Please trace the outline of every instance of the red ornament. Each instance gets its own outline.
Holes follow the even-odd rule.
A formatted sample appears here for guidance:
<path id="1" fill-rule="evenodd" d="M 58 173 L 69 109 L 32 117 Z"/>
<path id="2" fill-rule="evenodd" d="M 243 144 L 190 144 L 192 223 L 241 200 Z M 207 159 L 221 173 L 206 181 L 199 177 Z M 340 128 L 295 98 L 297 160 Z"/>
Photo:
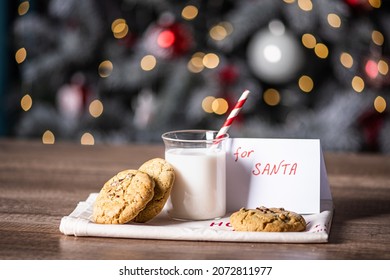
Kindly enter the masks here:
<path id="1" fill-rule="evenodd" d="M 236 67 L 232 65 L 227 65 L 222 68 L 219 73 L 219 79 L 222 84 L 226 85 L 230 85 L 234 84 L 237 80 L 239 76 L 238 70 L 237 67 Z"/>
<path id="2" fill-rule="evenodd" d="M 191 33 L 184 24 L 176 22 L 165 24 L 160 24 L 151 28 L 147 33 L 145 39 L 144 45 L 146 50 L 147 50 L 152 54 L 158 57 L 163 58 L 171 58 L 183 55 L 189 51 L 193 43 L 193 38 Z"/>

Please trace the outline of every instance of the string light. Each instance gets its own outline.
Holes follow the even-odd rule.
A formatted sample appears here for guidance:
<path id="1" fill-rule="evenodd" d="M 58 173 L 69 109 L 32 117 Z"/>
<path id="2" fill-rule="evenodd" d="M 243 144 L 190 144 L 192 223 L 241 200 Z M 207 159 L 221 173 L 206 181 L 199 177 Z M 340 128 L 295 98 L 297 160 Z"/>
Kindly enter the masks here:
<path id="1" fill-rule="evenodd" d="M 184 19 L 188 20 L 192 20 L 196 18 L 198 14 L 198 8 L 196 6 L 190 5 L 186 5 L 188 6 L 184 7 L 181 14 Z"/>
<path id="2" fill-rule="evenodd" d="M 42 143 L 45 144 L 54 144 L 55 142 L 55 138 L 54 133 L 49 130 L 47 130 L 43 133 L 42 138 Z"/>
<path id="3" fill-rule="evenodd" d="M 32 105 L 32 99 L 30 95 L 28 94 L 27 94 L 23 96 L 20 103 L 21 104 L 21 108 L 25 111 L 27 111 L 31 109 Z"/>
<path id="4" fill-rule="evenodd" d="M 83 134 L 80 141 L 82 145 L 94 145 L 95 143 L 95 142 L 94 138 L 92 134 L 88 132 L 87 132 Z"/>
<path id="5" fill-rule="evenodd" d="M 146 55 L 141 59 L 140 66 L 142 70 L 146 71 L 150 71 L 154 69 L 157 63 L 157 62 L 156 58 L 152 55 Z"/>

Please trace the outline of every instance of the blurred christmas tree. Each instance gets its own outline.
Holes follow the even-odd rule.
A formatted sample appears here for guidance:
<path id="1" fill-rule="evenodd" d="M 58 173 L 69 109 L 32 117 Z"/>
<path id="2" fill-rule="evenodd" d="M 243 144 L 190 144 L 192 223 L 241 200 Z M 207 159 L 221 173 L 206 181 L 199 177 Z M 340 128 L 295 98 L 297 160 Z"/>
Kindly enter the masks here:
<path id="1" fill-rule="evenodd" d="M 62 139 L 72 139 L 88 144 L 100 142 L 159 141 L 162 132 L 173 129 L 194 128 L 219 129 L 230 109 L 245 88 L 253 93 L 229 133 L 234 137 L 267 137 L 320 138 L 324 150 L 375 151 L 390 153 L 390 120 L 388 112 L 390 77 L 388 44 L 390 20 L 387 3 L 377 0 L 264 0 L 170 1 L 153 0 L 81 1 L 20 1 L 18 14 L 13 27 L 16 56 L 20 71 L 21 87 L 18 91 L 20 105 L 10 104 L 18 113 L 12 133 L 20 137 L 40 137 L 45 144 Z"/>

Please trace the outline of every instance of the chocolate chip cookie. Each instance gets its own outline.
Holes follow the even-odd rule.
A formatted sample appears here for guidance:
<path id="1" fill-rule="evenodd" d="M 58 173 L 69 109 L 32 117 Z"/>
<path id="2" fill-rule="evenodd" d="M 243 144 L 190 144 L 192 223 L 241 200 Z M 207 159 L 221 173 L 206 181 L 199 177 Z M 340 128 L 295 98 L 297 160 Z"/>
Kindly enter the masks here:
<path id="1" fill-rule="evenodd" d="M 306 222 L 302 216 L 294 212 L 286 210 L 283 208 L 273 208 L 259 207 L 255 209 L 248 209 L 242 208 L 238 211 L 233 213 L 230 217 L 230 223 L 235 231 L 245 231 L 268 232 L 295 232 L 304 231 L 306 228 Z"/>
<path id="2" fill-rule="evenodd" d="M 133 221 L 136 222 L 142 223 L 152 219 L 161 212 L 170 194 L 175 178 L 175 173 L 173 168 L 168 162 L 161 158 L 155 158 L 146 162 L 140 166 L 139 170 L 147 174 L 154 179 L 155 183 L 154 196 L 152 200 L 146 205 L 145 209 L 138 214 Z"/>
<path id="3" fill-rule="evenodd" d="M 120 172 L 105 183 L 100 192 L 95 202 L 93 210 L 92 220 L 97 223 L 106 224 L 123 224 L 128 222 L 135 218 L 146 206 L 152 199 L 154 194 L 155 181 L 147 174 L 138 170 L 133 170 L 125 170 Z"/>

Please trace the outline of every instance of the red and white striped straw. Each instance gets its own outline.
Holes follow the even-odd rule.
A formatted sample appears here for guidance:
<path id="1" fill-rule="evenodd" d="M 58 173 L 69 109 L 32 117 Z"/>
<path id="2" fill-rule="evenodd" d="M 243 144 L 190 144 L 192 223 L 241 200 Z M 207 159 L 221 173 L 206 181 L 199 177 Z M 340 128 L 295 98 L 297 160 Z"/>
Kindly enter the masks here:
<path id="1" fill-rule="evenodd" d="M 231 125 L 236 118 L 238 114 L 242 108 L 247 99 L 250 92 L 249 90 L 245 90 L 235 105 L 235 106 L 231 112 L 223 125 L 219 131 L 215 138 L 218 139 L 222 138 L 227 132 L 229 129 Z"/>

